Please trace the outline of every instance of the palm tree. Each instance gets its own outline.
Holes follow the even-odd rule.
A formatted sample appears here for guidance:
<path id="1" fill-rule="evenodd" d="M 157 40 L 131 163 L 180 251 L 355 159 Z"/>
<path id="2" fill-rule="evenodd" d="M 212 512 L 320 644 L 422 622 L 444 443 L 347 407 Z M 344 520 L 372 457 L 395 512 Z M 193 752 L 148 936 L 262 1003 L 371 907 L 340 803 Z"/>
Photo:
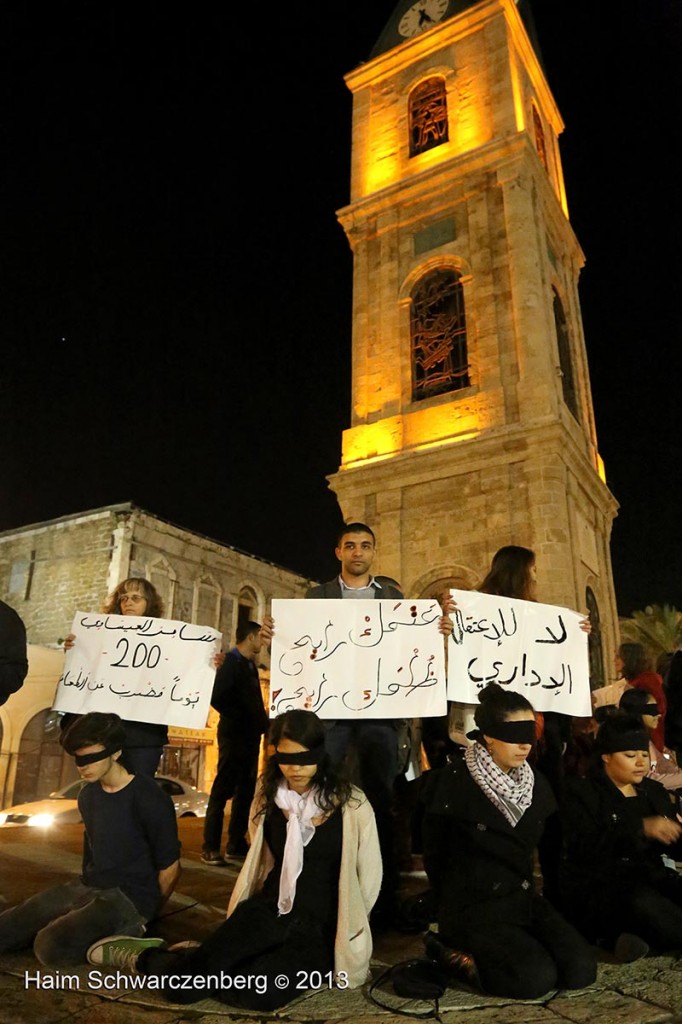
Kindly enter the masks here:
<path id="1" fill-rule="evenodd" d="M 621 641 L 639 643 L 643 645 L 655 665 L 659 655 L 677 650 L 682 644 L 682 613 L 672 605 L 649 605 L 643 610 L 633 612 L 631 618 L 619 619 Z"/>

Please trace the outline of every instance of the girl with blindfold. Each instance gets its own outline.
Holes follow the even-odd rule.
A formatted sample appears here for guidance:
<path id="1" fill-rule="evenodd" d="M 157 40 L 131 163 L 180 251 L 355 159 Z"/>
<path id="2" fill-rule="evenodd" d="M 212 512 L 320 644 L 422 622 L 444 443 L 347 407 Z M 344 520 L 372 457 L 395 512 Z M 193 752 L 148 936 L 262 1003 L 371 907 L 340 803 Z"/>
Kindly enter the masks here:
<path id="1" fill-rule="evenodd" d="M 101 943 L 90 962 L 132 967 L 142 974 L 165 978 L 164 991 L 172 1002 L 192 1003 L 209 996 L 231 1006 L 268 1012 L 286 1004 L 308 987 L 337 984 L 344 989 L 360 986 L 368 979 L 372 947 L 368 916 L 379 891 L 382 876 L 381 859 L 374 814 L 365 795 L 338 775 L 324 749 L 324 725 L 313 712 L 293 709 L 273 720 L 269 741 L 274 749 L 256 792 L 250 818 L 250 848 L 230 899 L 227 920 L 199 947 L 189 950 L 147 949 L 136 955 L 139 940 L 114 938 Z M 192 980 L 185 988 L 179 988 L 170 979 L 181 976 Z M 248 987 L 235 982 L 246 977 L 259 980 Z"/>
<path id="2" fill-rule="evenodd" d="M 535 998 L 554 988 L 581 988 L 595 981 L 596 963 L 588 944 L 536 890 L 534 883 L 534 854 L 546 819 L 557 809 L 549 783 L 527 763 L 535 738 L 535 715 L 527 698 L 491 683 L 480 692 L 475 717 L 475 743 L 465 751 L 464 758 L 430 775 L 425 792 L 424 861 L 437 903 L 439 935 L 427 934 L 426 952 L 454 977 L 481 988 L 488 994 L 516 998 Z"/>
<path id="3" fill-rule="evenodd" d="M 537 578 L 536 557 L 533 550 L 517 545 L 507 545 L 497 550 L 492 560 L 489 570 L 477 588 L 479 592 L 501 597 L 532 602 L 537 601 Z M 551 710 L 537 716 L 539 738 L 532 755 L 534 763 L 549 783 L 557 803 L 561 802 L 565 776 L 564 753 L 571 739 L 571 717 Z M 562 840 L 559 815 L 554 815 L 548 821 L 540 842 L 539 857 L 543 879 L 543 894 L 556 903 L 558 899 L 558 866 L 561 855 Z M 444 622 L 453 625 L 449 615 L 456 607 L 451 597 L 443 598 Z M 584 618 L 579 626 L 588 636 L 592 628 L 589 618 Z"/>
<path id="4" fill-rule="evenodd" d="M 658 742 L 660 735 L 658 728 L 662 712 L 654 696 L 646 690 L 628 689 L 622 695 L 618 707 L 626 713 L 639 718 L 647 732 L 649 740 L 649 770 L 646 776 L 661 783 L 666 790 L 675 791 L 682 788 L 682 771 L 678 766 L 675 753 L 659 747 Z"/>
<path id="5" fill-rule="evenodd" d="M 564 807 L 565 856 L 561 874 L 565 913 L 591 942 L 612 951 L 621 962 L 637 959 L 652 947 L 659 951 L 682 950 L 682 879 L 662 858 L 682 859 L 680 819 L 670 795 L 659 782 L 649 778 L 649 735 L 641 719 L 617 710 L 604 719 L 597 732 L 594 749 L 595 762 L 589 777 L 568 780 Z"/>

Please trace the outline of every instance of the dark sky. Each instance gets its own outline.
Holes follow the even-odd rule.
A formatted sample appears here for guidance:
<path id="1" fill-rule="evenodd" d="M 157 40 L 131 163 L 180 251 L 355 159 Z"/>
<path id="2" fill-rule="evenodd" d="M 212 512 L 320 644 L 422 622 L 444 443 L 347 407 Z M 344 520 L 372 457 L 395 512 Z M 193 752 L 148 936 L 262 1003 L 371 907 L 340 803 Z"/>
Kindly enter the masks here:
<path id="1" fill-rule="evenodd" d="M 3 312 L 0 351 L 0 531 L 129 499 L 164 518 L 319 579 L 334 572 L 333 537 L 341 515 L 324 478 L 339 465 L 341 432 L 350 422 L 351 254 L 334 212 L 348 202 L 351 98 L 342 75 L 367 58 L 394 6 L 393 0 L 342 0 L 332 5 L 228 5 L 96 4 L 75 0 L 40 9 L 28 4 L 3 5 L 0 15 L 0 308 Z M 580 288 L 600 446 L 610 486 L 621 506 L 613 537 L 614 573 L 621 614 L 654 601 L 682 604 L 680 439 L 682 168 L 682 17 L 678 0 L 630 0 L 608 5 L 589 0 L 535 0 L 533 5 L 548 79 L 567 126 L 561 144 L 571 219 L 587 258 Z"/>

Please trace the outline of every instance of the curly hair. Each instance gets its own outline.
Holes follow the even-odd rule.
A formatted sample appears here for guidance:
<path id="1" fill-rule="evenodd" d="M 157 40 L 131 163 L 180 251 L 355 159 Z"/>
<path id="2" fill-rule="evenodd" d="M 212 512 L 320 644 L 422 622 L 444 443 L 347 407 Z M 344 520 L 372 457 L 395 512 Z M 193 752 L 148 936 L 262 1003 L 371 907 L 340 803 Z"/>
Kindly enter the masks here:
<path id="1" fill-rule="evenodd" d="M 300 709 L 292 709 L 275 718 L 270 728 L 269 741 L 275 748 L 281 739 L 287 738 L 307 749 L 312 750 L 323 745 L 325 733 L 324 725 L 317 715 L 312 712 Z M 317 802 L 324 812 L 330 812 L 346 804 L 352 795 L 352 786 L 344 774 L 333 765 L 329 756 L 325 751 L 318 763 L 316 772 L 311 781 L 311 785 L 318 788 Z M 270 756 L 264 771 L 261 782 L 264 804 L 260 813 L 268 814 L 274 809 L 277 790 L 284 776 L 275 758 Z"/>
<path id="2" fill-rule="evenodd" d="M 478 588 L 480 592 L 498 596 L 527 600 L 534 600 L 534 589 L 530 571 L 535 562 L 535 555 L 532 550 L 514 545 L 509 545 L 499 549 L 494 556 L 488 573 Z"/>
<path id="3" fill-rule="evenodd" d="M 161 597 L 153 585 L 143 577 L 131 577 L 120 582 L 115 589 L 107 598 L 102 607 L 102 612 L 106 614 L 121 614 L 121 597 L 130 591 L 136 589 L 142 593 L 146 600 L 145 616 L 162 618 L 164 614 L 164 605 Z"/>

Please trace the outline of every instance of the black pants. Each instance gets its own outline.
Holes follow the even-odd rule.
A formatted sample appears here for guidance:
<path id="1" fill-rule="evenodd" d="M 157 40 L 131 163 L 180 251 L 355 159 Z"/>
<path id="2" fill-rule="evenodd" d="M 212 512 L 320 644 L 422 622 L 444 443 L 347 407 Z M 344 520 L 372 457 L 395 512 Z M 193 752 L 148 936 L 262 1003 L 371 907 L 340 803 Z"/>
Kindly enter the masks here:
<path id="1" fill-rule="evenodd" d="M 483 988 L 487 994 L 511 998 L 536 998 L 555 988 L 580 989 L 593 983 L 596 976 L 596 960 L 594 952 L 583 938 L 543 897 L 536 896 L 532 898 L 529 915 L 523 915 L 524 923 L 492 919 L 487 915 L 471 915 L 465 923 L 457 924 L 441 937 L 447 944 L 471 954 L 475 960 Z"/>
<path id="2" fill-rule="evenodd" d="M 164 979 L 163 994 L 168 1001 L 185 1004 L 196 1002 L 209 997 L 238 1008 L 271 1011 L 293 1000 L 309 988 L 326 987 L 331 984 L 333 969 L 333 949 L 314 922 L 290 915 L 278 916 L 276 909 L 260 897 L 254 897 L 238 905 L 233 914 L 197 949 L 175 952 L 147 948 L 138 959 L 137 968 L 141 974 Z"/>
<path id="3" fill-rule="evenodd" d="M 255 790 L 261 737 L 248 736 L 244 738 L 237 738 L 219 721 L 217 732 L 219 748 L 218 768 L 211 789 L 204 826 L 203 848 L 207 851 L 220 851 L 224 819 L 225 806 L 231 798 L 232 804 L 228 830 L 228 844 L 243 841 L 248 827 L 248 815 Z"/>

